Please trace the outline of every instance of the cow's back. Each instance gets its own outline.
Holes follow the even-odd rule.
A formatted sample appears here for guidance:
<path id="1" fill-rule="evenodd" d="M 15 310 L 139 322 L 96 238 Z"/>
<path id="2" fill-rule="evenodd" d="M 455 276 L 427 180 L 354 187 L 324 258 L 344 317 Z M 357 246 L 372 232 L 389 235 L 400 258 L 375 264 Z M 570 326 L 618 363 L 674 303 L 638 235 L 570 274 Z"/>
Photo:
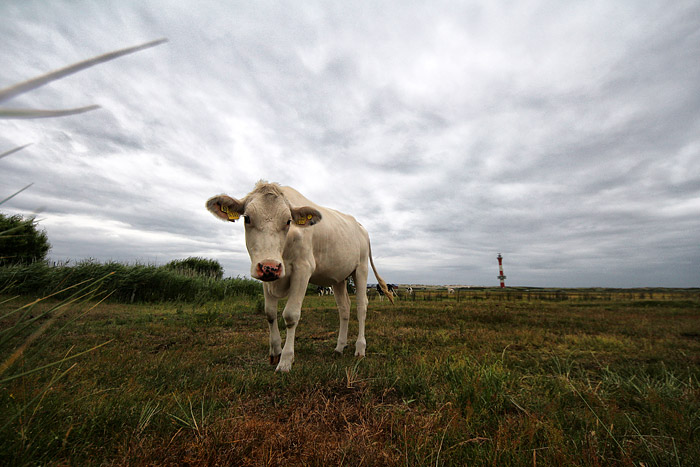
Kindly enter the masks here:
<path id="1" fill-rule="evenodd" d="M 292 188 L 286 186 L 281 188 L 285 196 L 293 207 L 310 206 L 320 211 L 323 219 L 311 229 L 303 229 L 303 235 L 308 236 L 308 240 L 312 242 L 314 258 L 316 269 L 312 277 L 311 282 L 318 285 L 327 286 L 340 282 L 350 275 L 362 261 L 367 261 L 369 250 L 369 238 L 366 231 L 353 216 L 314 203 Z"/>

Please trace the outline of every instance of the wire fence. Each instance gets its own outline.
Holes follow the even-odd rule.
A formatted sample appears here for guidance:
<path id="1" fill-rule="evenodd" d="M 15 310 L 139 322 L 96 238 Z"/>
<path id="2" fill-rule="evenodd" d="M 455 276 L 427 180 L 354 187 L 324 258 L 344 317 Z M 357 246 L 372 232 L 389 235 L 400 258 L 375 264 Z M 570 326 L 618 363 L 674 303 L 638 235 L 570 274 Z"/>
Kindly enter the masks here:
<path id="1" fill-rule="evenodd" d="M 565 289 L 471 288 L 435 289 L 413 288 L 413 290 L 399 289 L 395 296 L 400 300 L 419 301 L 473 301 L 486 300 L 509 301 L 547 301 L 551 302 L 578 301 L 584 302 L 593 301 L 618 301 L 657 300 L 661 301 L 672 300 L 685 300 L 698 301 L 700 307 L 700 288 L 686 289 L 645 288 L 641 289 Z M 376 291 L 370 290 L 368 294 L 370 300 L 381 300 L 382 298 Z"/>

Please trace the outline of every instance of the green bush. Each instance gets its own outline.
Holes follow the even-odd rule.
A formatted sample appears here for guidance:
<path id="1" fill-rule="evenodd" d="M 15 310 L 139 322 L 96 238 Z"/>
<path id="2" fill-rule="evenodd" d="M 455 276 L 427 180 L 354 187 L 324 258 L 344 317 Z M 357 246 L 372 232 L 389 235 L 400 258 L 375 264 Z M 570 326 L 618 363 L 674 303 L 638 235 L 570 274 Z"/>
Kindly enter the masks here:
<path id="1" fill-rule="evenodd" d="M 241 295 L 255 297 L 263 291 L 260 283 L 251 279 L 239 278 L 218 279 L 200 276 L 186 276 L 166 266 L 139 265 L 127 265 L 115 262 L 101 263 L 92 260 L 88 260 L 76 264 L 51 267 L 42 262 L 38 262 L 27 265 L 13 265 L 0 268 L 0 291 L 25 295 L 48 295 L 84 281 L 103 278 L 101 291 L 110 295 L 109 300 L 123 303 L 172 301 L 201 302 L 209 300 L 220 300 L 228 297 Z"/>
<path id="2" fill-rule="evenodd" d="M 43 261 L 50 249 L 48 238 L 45 232 L 38 229 L 36 223 L 33 218 L 25 219 L 21 215 L 6 216 L 0 212 L 0 266 L 15 264 L 27 264 L 38 261 Z"/>
<path id="3" fill-rule="evenodd" d="M 222 279 L 224 270 L 220 263 L 215 260 L 197 257 L 191 257 L 181 260 L 174 260 L 165 265 L 165 268 L 186 276 L 202 276 L 217 279 Z"/>

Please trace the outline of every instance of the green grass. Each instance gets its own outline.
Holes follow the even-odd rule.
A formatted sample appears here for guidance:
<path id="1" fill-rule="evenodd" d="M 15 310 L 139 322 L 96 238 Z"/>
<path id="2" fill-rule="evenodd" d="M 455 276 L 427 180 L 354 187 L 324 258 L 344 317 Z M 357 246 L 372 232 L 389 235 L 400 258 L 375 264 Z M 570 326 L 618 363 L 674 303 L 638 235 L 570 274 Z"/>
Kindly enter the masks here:
<path id="1" fill-rule="evenodd" d="M 367 358 L 355 360 L 350 347 L 342 357 L 334 355 L 338 319 L 332 297 L 307 297 L 297 335 L 295 363 L 291 374 L 276 374 L 268 364 L 267 325 L 256 298 L 243 296 L 198 304 L 180 302 L 132 305 L 105 303 L 85 315 L 79 306 L 58 318 L 55 326 L 67 325 L 41 353 L 29 352 L 12 367 L 15 374 L 109 342 L 104 346 L 66 364 L 0 384 L 0 465 L 69 464 L 376 465 L 697 465 L 700 458 L 700 304 L 697 295 L 642 299 L 539 301 L 497 298 L 401 301 L 395 306 L 371 300 L 367 328 Z M 11 301 L 0 305 L 0 316 L 17 306 Z M 36 313 L 53 304 L 38 303 Z M 351 319 L 350 334 L 356 333 L 356 323 Z"/>

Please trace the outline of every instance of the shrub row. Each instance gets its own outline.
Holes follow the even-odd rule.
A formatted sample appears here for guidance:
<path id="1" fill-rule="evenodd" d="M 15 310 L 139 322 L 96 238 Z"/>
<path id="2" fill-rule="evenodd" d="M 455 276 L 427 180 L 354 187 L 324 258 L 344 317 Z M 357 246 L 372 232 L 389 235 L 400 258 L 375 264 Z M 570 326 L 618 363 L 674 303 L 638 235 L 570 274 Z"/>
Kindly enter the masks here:
<path id="1" fill-rule="evenodd" d="M 224 271 L 223 268 L 219 262 L 215 260 L 197 257 L 189 257 L 189 258 L 178 260 L 174 260 L 166 264 L 164 267 L 174 271 L 182 275 L 193 276 L 202 276 L 215 279 L 222 279 Z"/>
<path id="2" fill-rule="evenodd" d="M 227 297 L 240 295 L 255 296 L 262 293 L 262 288 L 260 283 L 251 279 L 239 278 L 220 279 L 181 273 L 169 267 L 146 265 L 127 265 L 115 262 L 99 263 L 92 261 L 85 261 L 73 265 L 49 266 L 41 261 L 27 265 L 13 265 L 0 268 L 0 292 L 36 296 L 44 296 L 59 292 L 59 298 L 73 292 L 60 292 L 66 288 L 85 281 L 100 281 L 100 291 L 110 294 L 109 300 L 123 303 L 173 301 L 200 302 L 208 300 L 220 300 Z"/>

